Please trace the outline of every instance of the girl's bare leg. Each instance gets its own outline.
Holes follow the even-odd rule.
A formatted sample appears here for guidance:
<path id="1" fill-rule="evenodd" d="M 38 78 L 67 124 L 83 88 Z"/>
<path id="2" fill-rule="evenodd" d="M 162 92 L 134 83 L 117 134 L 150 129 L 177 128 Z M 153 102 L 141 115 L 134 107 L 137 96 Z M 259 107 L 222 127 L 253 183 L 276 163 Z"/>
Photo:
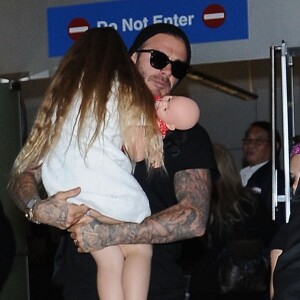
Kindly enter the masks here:
<path id="1" fill-rule="evenodd" d="M 148 291 L 150 279 L 151 264 L 152 252 L 152 245 L 146 244 L 138 244 L 134 245 L 119 245 L 123 252 L 125 256 L 125 260 L 123 270 L 123 274 L 122 278 L 124 294 L 126 300 L 146 300 L 148 295 Z"/>
<path id="2" fill-rule="evenodd" d="M 147 300 L 151 269 L 152 245 L 146 244 L 137 244 L 131 245 L 127 244 L 108 247 L 102 250 L 93 252 L 91 253 L 95 260 L 98 268 L 97 281 L 97 285 L 99 296 L 101 300 Z M 90 216 L 94 217 L 102 222 L 111 224 L 121 222 L 104 216 L 95 211 L 91 210 Z M 81 221 L 84 222 L 84 217 Z"/>
<path id="3" fill-rule="evenodd" d="M 99 251 L 96 251 L 91 253 L 95 260 L 97 265 L 97 287 L 100 300 L 123 300 L 125 299 L 123 291 L 122 280 L 122 276 L 124 264 L 124 255 L 119 246 L 111 246 Z"/>

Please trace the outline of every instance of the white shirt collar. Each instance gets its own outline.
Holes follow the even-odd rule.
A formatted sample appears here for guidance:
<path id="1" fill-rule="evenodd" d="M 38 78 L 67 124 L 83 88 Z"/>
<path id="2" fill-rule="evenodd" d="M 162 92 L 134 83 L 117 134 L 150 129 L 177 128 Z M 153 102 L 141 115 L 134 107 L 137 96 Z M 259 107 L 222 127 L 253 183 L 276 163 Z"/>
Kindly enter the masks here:
<path id="1" fill-rule="evenodd" d="M 248 166 L 242 169 L 240 172 L 242 183 L 243 186 L 245 186 L 247 185 L 248 181 L 251 177 L 256 171 L 267 163 L 269 162 L 267 161 L 264 162 L 253 166 Z"/>

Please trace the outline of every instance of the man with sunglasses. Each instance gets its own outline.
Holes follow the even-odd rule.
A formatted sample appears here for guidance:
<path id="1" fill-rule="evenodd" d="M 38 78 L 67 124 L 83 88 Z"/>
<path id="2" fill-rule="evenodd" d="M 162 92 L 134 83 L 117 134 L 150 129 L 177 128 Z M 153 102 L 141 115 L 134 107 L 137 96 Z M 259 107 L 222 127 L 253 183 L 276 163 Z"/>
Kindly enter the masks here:
<path id="1" fill-rule="evenodd" d="M 69 228 L 73 242 L 68 233 L 63 237 L 58 249 L 55 264 L 54 281 L 62 287 L 64 299 L 80 300 L 87 299 L 91 300 L 98 299 L 96 284 L 96 267 L 91 255 L 77 252 L 89 252 L 116 244 L 154 244 L 149 299 L 162 299 L 183 300 L 185 291 L 185 283 L 178 262 L 180 256 L 181 240 L 204 235 L 209 209 L 211 177 L 219 176 L 213 154 L 210 139 L 206 132 L 200 125 L 196 125 L 192 129 L 185 131 L 176 130 L 169 133 L 164 139 L 165 166 L 168 174 L 159 171 L 148 174 L 144 162 L 138 163 L 135 169 L 135 175 L 148 196 L 152 212 L 152 215 L 140 224 L 126 223 L 111 225 L 103 224 L 92 218 L 85 224 L 74 225 L 87 210 L 68 204 L 65 200 L 79 193 L 81 189 L 76 189 L 60 192 L 48 199 L 41 201 L 38 195 L 36 182 L 40 175 L 38 170 L 28 170 L 24 172 L 11 188 L 11 194 L 17 204 L 21 207 L 27 206 L 32 221 L 37 221 L 64 229 Z M 187 73 L 191 57 L 191 50 L 189 42 L 185 34 L 177 26 L 161 23 L 148 26 L 141 31 L 130 48 L 129 53 L 154 96 L 163 96 L 169 93 Z M 33 206 L 29 207 L 30 199 L 35 199 Z M 63 206 L 63 213 L 56 209 Z M 48 207 L 44 208 L 47 202 Z"/>

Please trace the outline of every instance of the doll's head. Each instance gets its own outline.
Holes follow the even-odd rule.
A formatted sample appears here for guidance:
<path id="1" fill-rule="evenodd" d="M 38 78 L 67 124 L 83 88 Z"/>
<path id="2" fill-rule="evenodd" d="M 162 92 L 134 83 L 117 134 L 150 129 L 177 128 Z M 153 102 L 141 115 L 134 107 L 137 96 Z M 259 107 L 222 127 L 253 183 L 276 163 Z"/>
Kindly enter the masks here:
<path id="1" fill-rule="evenodd" d="M 156 104 L 157 114 L 158 118 L 164 122 L 169 130 L 176 130 L 174 129 L 184 130 L 192 128 L 198 121 L 200 116 L 200 110 L 196 102 L 188 97 L 178 96 L 170 96 L 168 95 L 156 100 Z"/>
<path id="2" fill-rule="evenodd" d="M 290 169 L 291 181 L 293 192 L 295 195 L 298 185 L 299 185 L 300 173 L 300 143 L 294 145 L 291 151 L 290 165 Z"/>

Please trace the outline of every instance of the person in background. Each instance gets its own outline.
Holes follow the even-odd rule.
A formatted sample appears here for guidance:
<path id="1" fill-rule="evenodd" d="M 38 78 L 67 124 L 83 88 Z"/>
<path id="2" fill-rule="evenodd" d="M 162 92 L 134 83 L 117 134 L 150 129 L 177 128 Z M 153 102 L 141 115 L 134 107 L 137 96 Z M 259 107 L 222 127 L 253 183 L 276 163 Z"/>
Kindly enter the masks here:
<path id="1" fill-rule="evenodd" d="M 245 167 L 240 172 L 243 186 L 246 186 L 250 188 L 258 194 L 262 202 L 264 203 L 268 210 L 271 218 L 272 216 L 272 163 L 271 159 L 272 155 L 272 146 L 271 142 L 272 134 L 272 127 L 270 123 L 265 121 L 258 121 L 253 123 L 252 123 L 245 133 L 243 140 L 243 150 Z M 277 175 L 278 195 L 284 195 L 284 172 L 280 168 L 279 161 L 279 157 L 281 146 L 281 139 L 277 129 L 275 132 L 275 143 L 276 147 L 275 151 L 276 161 L 275 166 L 277 170 Z M 278 230 L 285 222 L 285 212 L 284 203 L 278 203 L 275 215 L 275 223 Z"/>
<path id="2" fill-rule="evenodd" d="M 260 284 L 265 287 L 265 290 L 257 292 L 242 291 L 236 292 L 224 292 L 221 285 L 219 264 L 218 263 L 224 252 L 224 249 L 230 247 L 236 243 L 240 246 L 239 251 L 246 257 L 254 257 L 261 255 L 267 255 L 272 235 L 273 225 L 262 202 L 258 200 L 257 196 L 247 187 L 243 187 L 241 181 L 239 173 L 231 156 L 227 148 L 220 144 L 213 144 L 214 152 L 220 174 L 220 178 L 212 184 L 211 207 L 207 229 L 204 238 L 198 239 L 198 244 L 196 249 L 188 249 L 194 253 L 192 265 L 190 268 L 191 277 L 190 294 L 190 300 L 206 299 L 204 300 L 221 299 L 264 299 L 267 286 L 267 267 L 265 270 L 265 275 Z M 248 245 L 254 245 L 259 247 L 258 249 Z M 245 245 L 244 249 L 241 247 Z"/>
<path id="3" fill-rule="evenodd" d="M 300 284 L 299 280 L 300 264 L 300 186 L 299 182 L 300 176 L 300 143 L 294 145 L 291 151 L 290 168 L 291 184 L 293 195 L 291 202 L 291 214 L 288 222 L 283 226 L 275 237 L 271 249 L 271 282 L 270 289 L 271 299 L 276 300 L 288 299 L 293 300 L 299 299 L 300 293 Z"/>
<path id="4" fill-rule="evenodd" d="M 147 194 L 150 204 L 152 215 L 139 224 L 130 223 L 104 224 L 92 217 L 84 223 L 76 224 L 86 211 L 86 208 L 70 204 L 66 200 L 80 193 L 79 189 L 73 189 L 59 192 L 48 199 L 40 199 L 38 189 L 38 184 L 41 180 L 40 168 L 27 168 L 15 178 L 9 189 L 13 200 L 17 203 L 20 208 L 29 212 L 34 216 L 34 220 L 64 229 L 68 228 L 77 245 L 76 247 L 67 231 L 62 237 L 55 261 L 54 282 L 61 287 L 64 298 L 69 300 L 98 299 L 98 295 L 96 287 L 96 267 L 91 255 L 77 252 L 90 252 L 102 249 L 109 246 L 121 244 L 154 244 L 153 249 L 150 284 L 148 299 L 163 299 L 182 300 L 185 293 L 185 284 L 183 274 L 178 262 L 180 256 L 181 240 L 203 235 L 205 231 L 209 209 L 211 180 L 217 177 L 218 173 L 213 154 L 210 138 L 204 128 L 197 124 L 192 128 L 188 130 L 179 130 L 169 131 L 164 139 L 164 165 L 169 175 L 155 169 L 148 176 L 147 167 L 144 161 L 136 164 L 135 171 L 135 176 Z M 163 96 L 168 94 L 180 81 L 187 74 L 191 57 L 191 50 L 189 42 L 183 31 L 174 25 L 161 23 L 148 26 L 139 33 L 129 50 L 129 54 L 143 77 L 146 84 L 154 96 Z M 33 198 L 37 200 L 34 206 L 28 205 Z"/>

